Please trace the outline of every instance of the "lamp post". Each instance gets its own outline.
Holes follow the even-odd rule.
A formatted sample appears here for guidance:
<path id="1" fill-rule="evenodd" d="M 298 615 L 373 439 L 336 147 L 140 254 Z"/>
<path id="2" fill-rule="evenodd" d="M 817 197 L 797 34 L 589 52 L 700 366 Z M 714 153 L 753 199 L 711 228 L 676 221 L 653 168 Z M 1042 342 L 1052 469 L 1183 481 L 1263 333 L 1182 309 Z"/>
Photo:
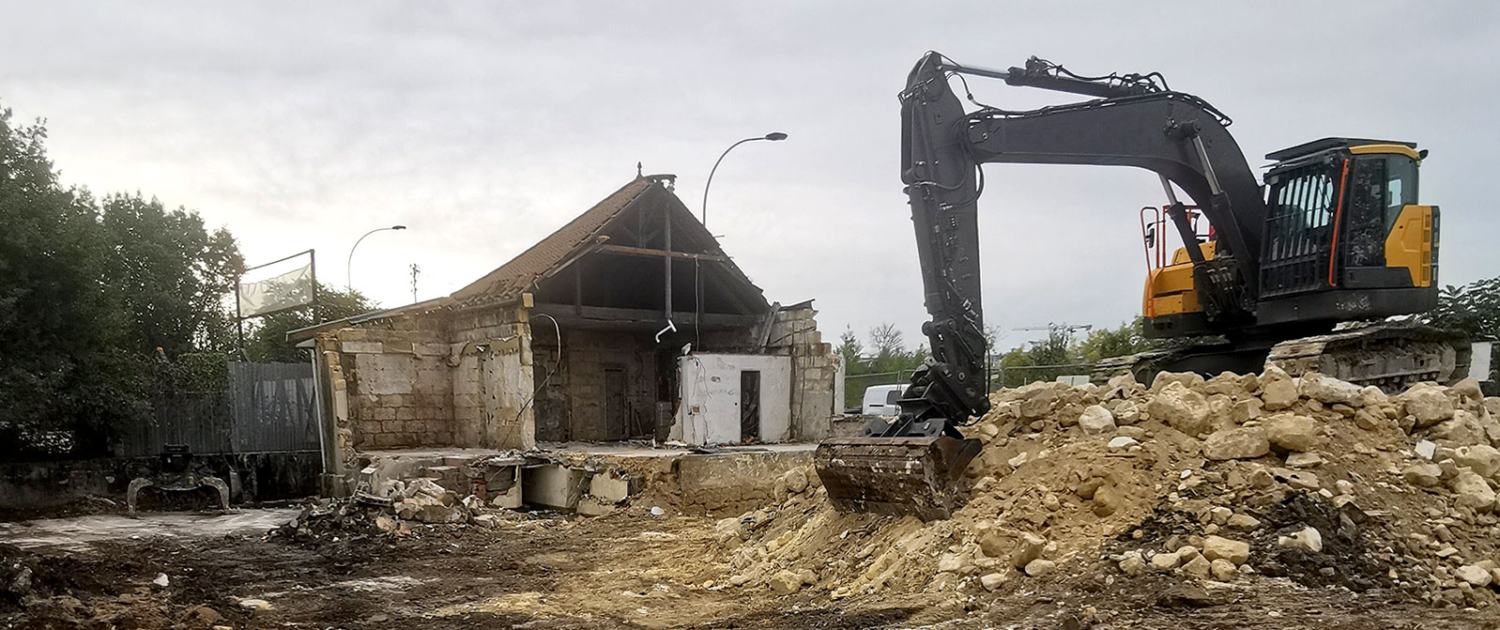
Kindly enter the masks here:
<path id="1" fill-rule="evenodd" d="M 705 184 L 704 196 L 701 209 L 702 215 L 701 220 L 706 229 L 706 207 L 709 189 L 714 175 L 719 165 L 727 154 L 736 147 L 747 142 L 760 141 L 781 141 L 787 138 L 787 134 L 780 132 L 773 132 L 760 137 L 756 137 L 746 138 L 738 141 L 729 146 L 721 155 L 715 163 Z"/>
<path id="2" fill-rule="evenodd" d="M 407 226 L 401 225 L 395 225 L 390 227 L 378 228 L 370 231 L 361 236 L 351 248 L 346 265 L 346 289 L 352 293 L 352 258 L 358 246 L 364 239 L 372 234 L 382 231 L 391 230 L 405 230 Z"/>

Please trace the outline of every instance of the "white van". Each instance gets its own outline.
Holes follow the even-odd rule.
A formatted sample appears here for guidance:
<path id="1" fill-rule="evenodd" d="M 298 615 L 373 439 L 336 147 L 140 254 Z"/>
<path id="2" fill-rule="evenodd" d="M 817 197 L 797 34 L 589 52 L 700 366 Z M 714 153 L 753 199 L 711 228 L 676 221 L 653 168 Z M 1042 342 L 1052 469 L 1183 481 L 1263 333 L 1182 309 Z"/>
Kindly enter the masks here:
<path id="1" fill-rule="evenodd" d="M 907 386 L 903 384 L 873 385 L 866 389 L 863 396 L 862 411 L 863 415 L 890 416 L 899 415 L 900 411 L 898 402 Z"/>

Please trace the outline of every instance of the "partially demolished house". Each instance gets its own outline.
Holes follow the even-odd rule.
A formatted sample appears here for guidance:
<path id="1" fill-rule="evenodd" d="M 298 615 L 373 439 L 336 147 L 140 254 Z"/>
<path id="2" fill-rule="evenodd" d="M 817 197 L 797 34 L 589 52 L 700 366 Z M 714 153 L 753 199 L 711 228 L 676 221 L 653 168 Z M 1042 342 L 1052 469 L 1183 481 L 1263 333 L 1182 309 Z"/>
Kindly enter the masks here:
<path id="1" fill-rule="evenodd" d="M 313 340 L 330 442 L 345 460 L 354 451 L 444 447 L 527 449 L 541 442 L 649 440 L 709 444 L 753 442 L 817 441 L 827 436 L 842 397 L 842 366 L 818 331 L 810 301 L 785 307 L 769 302 L 673 192 L 674 176 L 639 176 L 549 236 L 475 282 L 448 297 L 329 323 L 291 333 L 292 340 Z"/>

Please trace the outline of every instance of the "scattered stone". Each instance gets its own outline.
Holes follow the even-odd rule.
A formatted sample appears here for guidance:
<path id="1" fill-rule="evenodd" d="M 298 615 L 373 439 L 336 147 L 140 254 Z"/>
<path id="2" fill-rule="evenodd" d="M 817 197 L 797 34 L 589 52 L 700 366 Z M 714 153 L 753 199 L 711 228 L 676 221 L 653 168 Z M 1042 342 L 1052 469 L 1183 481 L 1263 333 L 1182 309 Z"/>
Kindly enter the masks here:
<path id="1" fill-rule="evenodd" d="M 806 471 L 802 468 L 793 468 L 786 473 L 783 478 L 786 480 L 787 488 L 791 493 L 801 493 L 807 490 L 809 486 L 809 479 Z"/>
<path id="2" fill-rule="evenodd" d="M 1153 568 L 1163 571 L 1168 571 L 1177 567 L 1180 560 L 1178 553 L 1173 552 L 1171 553 L 1159 553 L 1151 557 L 1150 563 Z"/>
<path id="3" fill-rule="evenodd" d="M 952 573 L 967 574 L 972 573 L 974 566 L 973 558 L 966 554 L 947 553 L 941 556 L 938 561 L 937 568 L 938 572 L 943 573 Z"/>
<path id="4" fill-rule="evenodd" d="M 992 573 L 982 576 L 980 579 L 982 587 L 987 591 L 993 591 L 997 589 L 1006 582 L 1009 578 L 1008 574 L 998 573 Z"/>
<path id="5" fill-rule="evenodd" d="M 1140 415 L 1140 410 L 1138 404 L 1130 400 L 1121 401 L 1114 409 L 1113 416 L 1117 425 L 1130 425 L 1139 421 Z"/>
<path id="6" fill-rule="evenodd" d="M 1118 564 L 1119 569 L 1128 576 L 1137 576 L 1144 572 L 1146 566 L 1141 553 L 1138 551 L 1132 550 L 1124 553 Z"/>
<path id="7" fill-rule="evenodd" d="M 1147 412 L 1154 419 L 1160 420 L 1179 431 L 1192 436 L 1200 436 L 1212 432 L 1212 426 L 1208 419 L 1209 409 L 1206 397 L 1199 393 L 1190 390 L 1178 381 L 1172 381 L 1147 403 Z"/>
<path id="8" fill-rule="evenodd" d="M 1486 444 L 1480 444 L 1469 446 L 1461 446 L 1453 450 L 1451 458 L 1461 466 L 1466 466 L 1482 477 L 1490 478 L 1500 471 L 1500 450 Z"/>
<path id="9" fill-rule="evenodd" d="M 1457 577 L 1475 588 L 1481 588 L 1489 586 L 1493 580 L 1493 576 L 1491 571 L 1479 566 L 1473 565 L 1465 565 L 1458 568 L 1456 575 Z"/>
<path id="10" fill-rule="evenodd" d="M 1441 386 L 1428 383 L 1419 383 L 1412 386 L 1399 397 L 1407 413 L 1416 419 L 1415 429 L 1426 428 L 1453 417 L 1455 408 L 1452 401 Z"/>
<path id="11" fill-rule="evenodd" d="M 152 580 L 151 584 L 155 587 L 160 589 L 164 589 L 168 587 L 170 582 L 169 577 L 164 573 L 160 573 Z"/>
<path id="12" fill-rule="evenodd" d="M 1249 427 L 1216 432 L 1208 436 L 1202 448 L 1205 459 L 1220 461 L 1236 459 L 1254 459 L 1267 455 L 1270 451 L 1270 444 L 1264 431 L 1258 427 Z"/>
<path id="13" fill-rule="evenodd" d="M 1044 552 L 1047 545 L 1047 540 L 1038 535 L 1029 532 L 1024 534 L 1012 554 L 1012 564 L 1017 568 L 1025 568 L 1032 562 L 1040 558 Z"/>
<path id="14" fill-rule="evenodd" d="M 1270 417 L 1264 423 L 1266 435 L 1271 444 L 1286 451 L 1298 451 L 1305 452 L 1311 450 L 1318 440 L 1319 432 L 1318 422 L 1309 417 L 1288 413 L 1280 413 Z"/>
<path id="15" fill-rule="evenodd" d="M 1195 579 L 1202 580 L 1207 579 L 1211 576 L 1212 566 L 1211 561 L 1200 555 L 1195 557 L 1182 566 L 1183 573 Z"/>
<path id="16" fill-rule="evenodd" d="M 1227 524 L 1229 528 L 1244 531 L 1253 530 L 1259 528 L 1261 524 L 1259 520 L 1252 516 L 1241 513 L 1236 513 L 1229 518 Z"/>
<path id="17" fill-rule="evenodd" d="M 1121 450 L 1139 444 L 1138 440 L 1134 438 L 1121 435 L 1113 438 L 1107 443 L 1108 448 L 1115 450 Z"/>
<path id="18" fill-rule="evenodd" d="M 1236 566 L 1247 562 L 1250 552 L 1250 544 L 1217 536 L 1209 536 L 1204 539 L 1203 555 L 1210 560 L 1226 559 Z"/>
<path id="19" fill-rule="evenodd" d="M 1211 518 L 1214 524 L 1223 525 L 1227 525 L 1228 521 L 1233 515 L 1233 510 L 1227 507 L 1221 506 L 1216 506 L 1210 510 Z"/>
<path id="20" fill-rule="evenodd" d="M 1322 536 L 1318 530 L 1310 526 L 1305 525 L 1303 529 L 1291 536 L 1280 536 L 1277 540 L 1278 547 L 1295 548 L 1314 553 L 1320 553 L 1323 548 Z"/>
<path id="21" fill-rule="evenodd" d="M 653 506 L 650 510 L 651 516 L 656 517 L 661 517 L 665 516 L 665 510 L 658 506 Z"/>
<path id="22" fill-rule="evenodd" d="M 1244 424 L 1252 420 L 1260 418 L 1263 414 L 1264 404 L 1260 399 L 1254 398 L 1248 398 L 1235 403 L 1231 410 L 1230 415 L 1232 420 L 1237 424 Z"/>
<path id="23" fill-rule="evenodd" d="M 1414 452 L 1419 456 L 1428 460 L 1432 460 L 1436 451 L 1436 444 L 1428 440 L 1421 440 L 1416 443 L 1414 447 Z"/>
<path id="24" fill-rule="evenodd" d="M 769 582 L 771 589 L 779 595 L 789 595 L 798 591 L 802 588 L 804 584 L 802 576 L 789 570 L 781 570 L 772 576 Z"/>
<path id="25" fill-rule="evenodd" d="M 1351 406 L 1360 404 L 1361 398 L 1361 387 L 1317 372 L 1310 372 L 1302 376 L 1299 381 L 1300 394 L 1310 399 L 1317 400 L 1326 404 L 1342 404 Z"/>
<path id="26" fill-rule="evenodd" d="M 1458 474 L 1450 483 L 1450 487 L 1457 495 L 1455 502 L 1459 507 L 1468 508 L 1481 513 L 1490 511 L 1496 501 L 1496 494 L 1482 476 L 1470 470 L 1461 470 Z"/>
<path id="27" fill-rule="evenodd" d="M 1025 565 L 1024 572 L 1031 577 L 1040 577 L 1053 571 L 1057 567 L 1055 562 L 1043 559 L 1036 559 Z"/>
<path id="28" fill-rule="evenodd" d="M 242 608 L 254 611 L 268 611 L 274 608 L 272 604 L 264 599 L 240 599 L 237 604 Z"/>
<path id="29" fill-rule="evenodd" d="M 1223 559 L 1218 559 L 1211 562 L 1211 572 L 1214 579 L 1220 581 L 1231 581 L 1237 576 L 1238 572 L 1235 564 Z"/>
<path id="30" fill-rule="evenodd" d="M 1287 455 L 1285 462 L 1287 466 L 1294 468 L 1309 468 L 1318 466 L 1324 462 L 1321 456 L 1315 453 L 1299 452 L 1294 452 Z"/>
<path id="31" fill-rule="evenodd" d="M 1287 409 L 1297 402 L 1300 398 L 1297 386 L 1292 377 L 1279 367 L 1268 366 L 1260 378 L 1261 398 L 1267 411 L 1277 411 Z"/>
<path id="32" fill-rule="evenodd" d="M 1116 429 L 1115 419 L 1109 410 L 1100 405 L 1092 405 L 1084 409 L 1078 420 L 1078 425 L 1086 434 L 1097 435 L 1112 432 Z"/>

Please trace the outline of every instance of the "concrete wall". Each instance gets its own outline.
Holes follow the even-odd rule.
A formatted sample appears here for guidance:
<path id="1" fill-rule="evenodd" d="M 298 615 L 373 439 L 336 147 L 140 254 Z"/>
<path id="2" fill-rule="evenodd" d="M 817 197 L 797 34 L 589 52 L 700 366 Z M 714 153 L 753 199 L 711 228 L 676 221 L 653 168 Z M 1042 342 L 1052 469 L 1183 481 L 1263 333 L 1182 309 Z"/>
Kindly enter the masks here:
<path id="1" fill-rule="evenodd" d="M 816 442 L 831 436 L 832 418 L 841 415 L 843 370 L 840 359 L 830 344 L 823 342 L 815 319 L 816 311 L 809 307 L 790 310 L 780 310 L 775 314 L 767 344 L 770 351 L 788 354 L 792 358 L 791 391 L 791 441 Z"/>
<path id="2" fill-rule="evenodd" d="M 681 440 L 690 444 L 713 444 L 741 442 L 741 372 L 751 370 L 760 371 L 760 434 L 754 437 L 763 442 L 782 442 L 791 439 L 792 379 L 792 358 L 787 356 L 701 353 L 679 358 L 681 404 L 678 409 L 677 422 Z"/>

